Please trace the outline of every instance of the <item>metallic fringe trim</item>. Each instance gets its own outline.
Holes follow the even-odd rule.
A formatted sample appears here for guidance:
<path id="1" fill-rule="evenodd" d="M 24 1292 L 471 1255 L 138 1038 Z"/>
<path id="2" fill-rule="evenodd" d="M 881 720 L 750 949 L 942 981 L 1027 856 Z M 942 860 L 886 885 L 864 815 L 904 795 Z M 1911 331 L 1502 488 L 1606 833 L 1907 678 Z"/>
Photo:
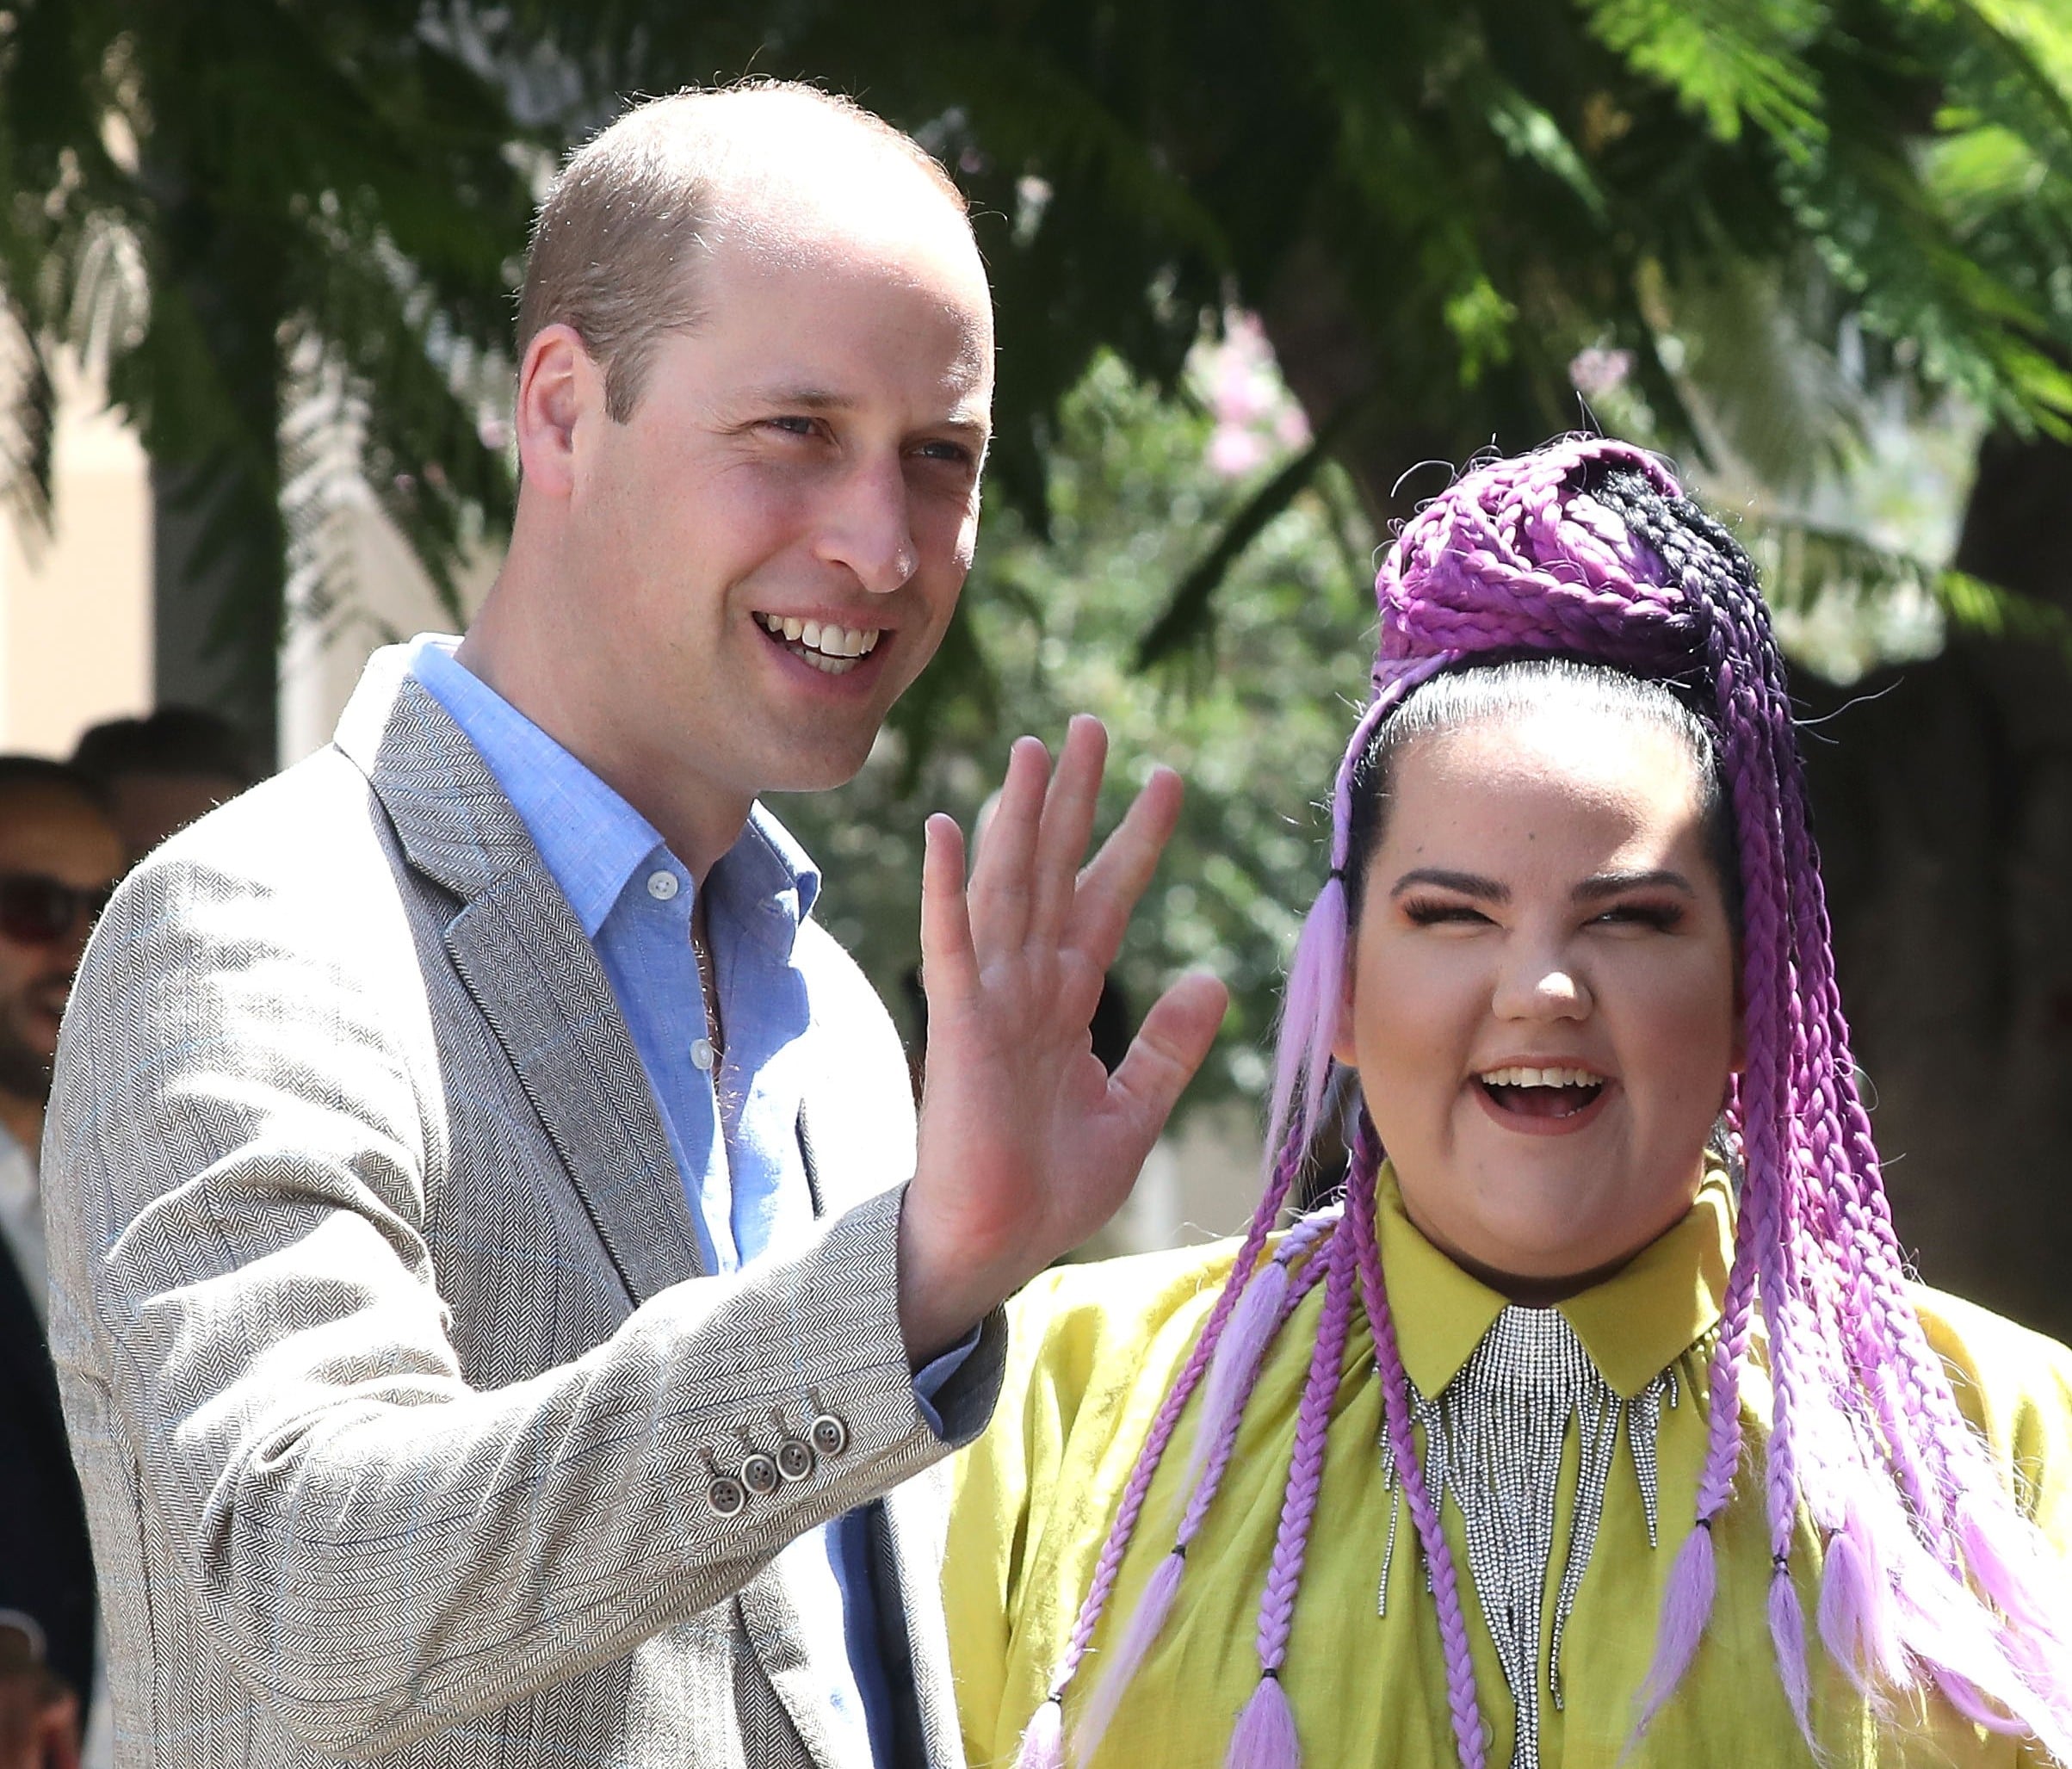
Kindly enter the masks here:
<path id="1" fill-rule="evenodd" d="M 1663 1404 L 1678 1407 L 1681 1389 L 1673 1364 L 1629 1403 L 1605 1382 L 1572 1327 L 1557 1309 L 1513 1306 L 1505 1308 L 1470 1358 L 1434 1401 L 1411 1391 L 1413 1426 L 1422 1435 L 1425 1481 L 1436 1506 L 1450 1491 L 1463 1520 L 1469 1570 L 1516 1709 L 1516 1736 L 1511 1769 L 1539 1769 L 1540 1652 L 1545 1644 L 1549 1686 L 1556 1709 L 1563 1707 L 1561 1643 L 1595 1544 L 1617 1440 L 1624 1424 L 1652 1546 L 1658 1539 L 1658 1437 Z M 1557 1490 L 1565 1439 L 1573 1420 L 1578 1438 L 1578 1466 L 1569 1537 L 1548 1639 L 1543 1643 L 1544 1599 L 1553 1549 Z M 1384 1615 L 1401 1504 L 1391 1504 L 1377 1608 Z M 1379 1445 L 1388 1489 L 1395 1494 L 1398 1474 L 1385 1429 Z"/>

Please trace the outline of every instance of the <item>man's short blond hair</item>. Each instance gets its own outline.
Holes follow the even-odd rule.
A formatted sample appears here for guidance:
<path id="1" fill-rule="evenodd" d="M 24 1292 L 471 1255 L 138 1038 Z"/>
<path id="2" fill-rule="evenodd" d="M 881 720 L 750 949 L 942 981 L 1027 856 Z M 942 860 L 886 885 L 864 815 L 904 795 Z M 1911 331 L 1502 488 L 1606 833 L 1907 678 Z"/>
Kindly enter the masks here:
<path id="1" fill-rule="evenodd" d="M 964 216 L 968 209 L 963 195 L 939 163 L 913 139 L 852 101 L 795 82 L 757 81 L 724 89 L 688 90 L 636 106 L 593 138 L 573 154 L 535 221 L 520 304 L 516 343 L 520 358 L 541 328 L 560 322 L 572 326 L 604 370 L 607 412 L 624 423 L 640 403 L 653 351 L 662 336 L 695 327 L 701 317 L 696 264 L 708 250 L 721 192 L 734 195 L 755 176 L 754 154 L 737 125 L 745 107 L 801 106 L 817 124 L 858 131 L 864 141 L 913 163 Z"/>

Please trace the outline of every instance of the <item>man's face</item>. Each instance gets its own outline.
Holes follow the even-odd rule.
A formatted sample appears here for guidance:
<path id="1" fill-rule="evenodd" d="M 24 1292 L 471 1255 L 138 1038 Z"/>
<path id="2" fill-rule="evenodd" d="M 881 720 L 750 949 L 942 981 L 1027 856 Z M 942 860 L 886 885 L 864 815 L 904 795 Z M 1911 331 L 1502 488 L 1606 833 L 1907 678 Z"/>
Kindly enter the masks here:
<path id="1" fill-rule="evenodd" d="M 46 1094 L 59 1024 L 90 925 L 84 905 L 66 900 L 65 892 L 102 894 L 122 874 L 125 850 L 111 822 L 85 800 L 61 788 L 36 785 L 0 790 L 0 892 L 16 881 L 27 910 L 39 907 L 42 917 L 0 915 L 0 1090 L 39 1100 Z M 53 930 L 48 938 L 34 937 L 46 927 Z"/>
<path id="2" fill-rule="evenodd" d="M 585 597 L 580 643 L 598 653 L 584 721 L 605 733 L 604 753 L 638 778 L 690 770 L 714 792 L 745 800 L 768 789 L 813 789 L 840 783 L 859 769 L 889 708 L 936 650 L 972 560 L 992 388 L 992 317 L 982 273 L 962 219 L 934 195 L 917 212 L 847 225 L 822 214 L 773 236 L 724 238 L 698 270 L 701 324 L 659 341 L 630 419 L 593 421 L 573 448 L 568 529 Z"/>

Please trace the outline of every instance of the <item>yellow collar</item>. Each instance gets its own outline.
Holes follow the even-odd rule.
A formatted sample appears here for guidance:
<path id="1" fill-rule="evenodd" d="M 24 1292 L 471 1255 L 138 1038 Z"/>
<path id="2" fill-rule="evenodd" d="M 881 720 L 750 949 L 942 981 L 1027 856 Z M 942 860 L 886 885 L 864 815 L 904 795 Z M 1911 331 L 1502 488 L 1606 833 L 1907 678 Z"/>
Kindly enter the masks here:
<path id="1" fill-rule="evenodd" d="M 1733 1202 L 1724 1173 L 1709 1169 L 1690 1213 L 1608 1279 L 1556 1305 L 1574 1330 L 1608 1384 L 1629 1400 L 1718 1323 L 1732 1252 Z M 1405 1214 L 1394 1171 L 1384 1164 L 1377 1182 L 1377 1234 L 1398 1339 L 1407 1370 L 1422 1396 L 1437 1396 L 1465 1363 L 1506 1304 L 1506 1299 L 1462 1270 L 1428 1240 Z"/>

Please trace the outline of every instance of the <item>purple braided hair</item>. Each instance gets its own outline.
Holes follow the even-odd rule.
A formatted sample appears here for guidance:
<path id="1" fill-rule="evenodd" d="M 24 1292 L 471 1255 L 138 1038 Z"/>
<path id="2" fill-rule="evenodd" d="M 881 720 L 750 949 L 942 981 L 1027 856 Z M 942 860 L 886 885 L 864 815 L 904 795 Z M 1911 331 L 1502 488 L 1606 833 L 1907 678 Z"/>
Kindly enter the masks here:
<path id="1" fill-rule="evenodd" d="M 1233 1454 L 1245 1404 L 1267 1349 L 1294 1310 L 1331 1267 L 1330 1258 L 1308 1258 L 1318 1242 L 1334 1240 L 1340 1213 L 1328 1208 L 1302 1219 L 1285 1235 L 1261 1274 L 1245 1289 L 1217 1346 L 1203 1385 L 1203 1405 L 1197 1443 L 1183 1485 L 1190 1493 L 1171 1550 L 1154 1573 L 1107 1662 L 1104 1673 L 1075 1729 L 1074 1750 L 1082 1760 L 1092 1759 L 1129 1684 L 1161 1630 L 1174 1599 L 1189 1549 L 1207 1516 Z"/>
<path id="2" fill-rule="evenodd" d="M 1294 1447 L 1273 1556 L 1262 1596 L 1255 1639 L 1262 1673 L 1258 1689 L 1240 1718 L 1228 1755 L 1227 1769 L 1299 1769 L 1300 1752 L 1296 1726 L 1280 1679 L 1321 1485 L 1327 1432 L 1348 1333 L 1355 1274 L 1345 1235 L 1335 1237 L 1327 1253 L 1326 1302 L 1318 1323 L 1310 1368 L 1296 1419 Z"/>
<path id="3" fill-rule="evenodd" d="M 1375 1214 L 1375 1190 L 1382 1156 L 1370 1119 L 1362 1110 L 1348 1184 L 1347 1218 L 1358 1260 L 1363 1299 L 1372 1328 L 1378 1373 L 1383 1388 L 1383 1415 L 1399 1481 L 1415 1525 L 1438 1613 L 1447 1674 L 1449 1711 L 1461 1769 L 1484 1769 L 1488 1735 L 1480 1709 L 1457 1568 L 1414 1449 L 1409 1380 L 1402 1362 L 1380 1257 Z"/>
<path id="4" fill-rule="evenodd" d="M 1071 1636 L 1053 1678 L 1051 1692 L 1025 1731 L 1015 1769 L 1062 1769 L 1066 1754 L 1062 1716 L 1063 1698 L 1086 1656 L 1135 1532 L 1152 1481 L 1187 1402 L 1206 1374 L 1233 1314 L 1258 1267 L 1261 1253 L 1302 1167 L 1305 1144 L 1286 1143 L 1272 1163 L 1263 1198 L 1234 1261 L 1231 1275 L 1168 1395 L 1154 1416 L 1146 1443 L 1124 1489 Z"/>
<path id="5" fill-rule="evenodd" d="M 1344 1217 L 1295 1280 L 1262 1253 L 1318 1129 L 1350 937 L 1355 782 L 1388 721 L 1423 681 L 1472 659 L 1536 653 L 1574 658 L 1679 686 L 1712 733 L 1738 850 L 1746 1061 L 1725 1113 L 1729 1150 L 1744 1174 L 1735 1249 L 1707 1380 L 1708 1433 L 1690 1531 L 1672 1563 L 1636 1732 L 1670 1699 L 1706 1635 L 1715 1590 L 1714 1527 L 1732 1501 L 1744 1448 L 1741 1378 L 1760 1350 L 1772 1387 L 1761 1498 L 1774 1564 L 1768 1614 L 1780 1678 L 1801 1727 L 1811 1739 L 1806 1619 L 1790 1568 L 1801 1507 L 1826 1542 L 1815 1613 L 1824 1648 L 1872 1699 L 1932 1687 L 1973 1722 L 2036 1739 L 2072 1766 L 2072 1606 L 2050 1556 L 1964 1417 L 1914 1308 L 1849 1051 L 1783 662 L 1747 555 L 1651 456 L 1609 438 L 1574 437 L 1471 471 L 1404 528 L 1376 580 L 1382 631 L 1370 702 L 1336 777 L 1329 875 L 1305 921 L 1289 977 L 1276 1068 L 1265 1191 L 1220 1299 L 1157 1418 L 1130 1477 L 1047 1704 L 1025 1741 L 1021 1769 L 1062 1764 L 1061 1698 L 1096 1632 L 1160 1457 L 1249 1289 L 1262 1286 L 1210 1390 L 1182 1537 L 1141 1604 L 1103 1703 L 1102 1725 L 1163 1622 L 1271 1340 L 1292 1314 L 1296 1290 L 1328 1284 L 1259 1626 L 1262 1687 L 1241 1721 L 1231 1761 L 1289 1769 L 1296 1760 L 1294 1726 L 1277 1683 L 1321 1475 L 1322 1440 L 1355 1276 L 1374 1338 L 1386 1429 L 1430 1578 L 1446 1667 L 1450 1718 L 1462 1769 L 1481 1769 L 1487 1747 L 1456 1569 L 1414 1450 L 1410 1400 L 1378 1253 L 1373 1191 L 1382 1153 L 1364 1112 L 1356 1135 Z"/>

